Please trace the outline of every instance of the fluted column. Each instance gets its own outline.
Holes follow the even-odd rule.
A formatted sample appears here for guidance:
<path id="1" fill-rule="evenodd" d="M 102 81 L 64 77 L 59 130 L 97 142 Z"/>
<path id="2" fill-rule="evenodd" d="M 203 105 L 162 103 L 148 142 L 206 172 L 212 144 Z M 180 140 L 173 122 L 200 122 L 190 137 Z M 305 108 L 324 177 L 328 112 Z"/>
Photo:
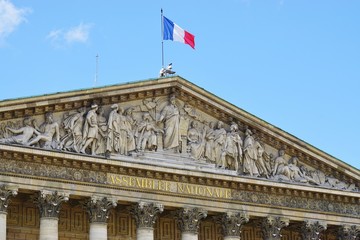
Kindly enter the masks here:
<path id="1" fill-rule="evenodd" d="M 360 239 L 360 226 L 358 225 L 345 225 L 341 226 L 338 232 L 337 240 L 356 240 Z"/>
<path id="2" fill-rule="evenodd" d="M 136 231 L 136 235 L 138 240 L 153 240 L 154 238 L 154 225 L 158 219 L 158 215 L 163 212 L 163 205 L 158 203 L 140 202 L 134 205 L 133 205 L 130 211 L 133 216 L 135 220 L 137 229 Z"/>
<path id="3" fill-rule="evenodd" d="M 224 238 L 224 240 L 240 240 L 241 238 L 241 233 L 243 225 L 249 221 L 249 218 L 247 214 L 243 212 L 235 212 L 237 213 L 232 212 L 228 212 L 223 214 L 219 216 L 214 217 L 215 221 L 219 224 L 221 225 Z"/>
<path id="4" fill-rule="evenodd" d="M 289 219 L 285 218 L 272 216 L 268 216 L 267 218 L 262 219 L 260 226 L 261 228 L 263 240 L 280 240 L 282 235 L 281 236 L 281 231 L 283 227 L 285 227 L 289 225 Z"/>
<path id="5" fill-rule="evenodd" d="M 59 193 L 56 191 L 41 190 L 34 198 L 34 203 L 38 206 L 40 213 L 40 235 L 39 240 L 58 240 L 58 228 L 59 214 L 61 206 L 63 202 L 69 200 L 69 195 L 64 193 Z"/>
<path id="6" fill-rule="evenodd" d="M 116 201 L 105 197 L 96 196 L 92 196 L 91 199 L 84 202 L 84 206 L 89 216 L 90 225 L 89 236 L 89 240 L 107 240 L 107 222 L 109 215 L 109 211 L 117 205 Z"/>
<path id="7" fill-rule="evenodd" d="M 176 211 L 175 215 L 177 222 L 177 224 L 181 232 L 181 239 L 184 240 L 198 240 L 198 233 L 199 227 L 201 220 L 207 217 L 207 211 L 203 209 L 195 208 L 184 208 L 177 211 Z"/>
<path id="8" fill-rule="evenodd" d="M 0 188 L 0 239 L 6 239 L 7 215 L 7 209 L 10 201 L 10 197 L 18 195 L 17 194 L 17 189 L 9 189 L 8 186 L 4 185 L 1 185 Z"/>
<path id="9" fill-rule="evenodd" d="M 301 236 L 302 240 L 318 240 L 322 239 L 320 238 L 321 232 L 327 229 L 327 224 L 324 222 L 314 221 L 310 220 L 306 220 L 302 225 L 301 228 Z"/>

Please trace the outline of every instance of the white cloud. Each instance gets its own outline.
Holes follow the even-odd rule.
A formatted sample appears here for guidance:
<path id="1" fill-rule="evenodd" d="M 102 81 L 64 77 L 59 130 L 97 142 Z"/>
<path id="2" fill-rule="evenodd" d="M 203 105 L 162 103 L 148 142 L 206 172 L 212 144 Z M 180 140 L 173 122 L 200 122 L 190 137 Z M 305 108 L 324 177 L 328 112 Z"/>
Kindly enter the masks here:
<path id="1" fill-rule="evenodd" d="M 60 29 L 58 30 L 53 30 L 48 34 L 46 38 L 51 40 L 52 41 L 57 41 L 60 37 L 61 39 L 62 32 L 64 32 Z"/>
<path id="2" fill-rule="evenodd" d="M 71 29 L 65 33 L 65 40 L 70 43 L 73 42 L 79 42 L 86 43 L 89 37 L 89 33 L 91 26 L 92 25 L 80 23 L 80 25 Z"/>
<path id="3" fill-rule="evenodd" d="M 87 43 L 89 39 L 90 30 L 92 26 L 91 24 L 85 24 L 81 23 L 77 26 L 69 29 L 58 29 L 50 31 L 46 38 L 50 40 L 53 44 L 59 45 L 63 45 L 65 43 L 69 44 L 77 42 L 80 43 Z"/>
<path id="4" fill-rule="evenodd" d="M 31 12 L 31 10 L 27 8 L 18 8 L 14 5 L 8 0 L 0 0 L 0 39 L 3 39 L 16 30 L 16 29 L 22 22 L 27 21 L 25 17 L 27 13 Z"/>

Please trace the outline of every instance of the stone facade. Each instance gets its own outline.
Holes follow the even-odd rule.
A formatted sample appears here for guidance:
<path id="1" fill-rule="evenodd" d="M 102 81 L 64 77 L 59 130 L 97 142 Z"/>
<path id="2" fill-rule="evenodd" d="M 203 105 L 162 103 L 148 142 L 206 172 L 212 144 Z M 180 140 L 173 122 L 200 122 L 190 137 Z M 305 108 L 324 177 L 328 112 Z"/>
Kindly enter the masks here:
<path id="1" fill-rule="evenodd" d="M 3 227 L 0 232 L 7 235 L 7 239 L 46 239 L 48 235 L 60 239 L 131 239 L 139 238 L 146 239 L 283 239 L 334 239 L 355 239 L 359 237 L 360 215 L 360 172 L 355 169 L 215 96 L 178 76 L 101 88 L 0 102 L 0 198 Z"/>

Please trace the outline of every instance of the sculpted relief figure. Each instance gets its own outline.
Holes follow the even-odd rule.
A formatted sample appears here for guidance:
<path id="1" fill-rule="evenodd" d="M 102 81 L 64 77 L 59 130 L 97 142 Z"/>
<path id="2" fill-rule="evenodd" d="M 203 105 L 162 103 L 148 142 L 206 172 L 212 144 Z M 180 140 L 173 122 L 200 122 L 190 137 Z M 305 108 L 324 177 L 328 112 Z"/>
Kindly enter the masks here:
<path id="1" fill-rule="evenodd" d="M 111 107 L 112 110 L 109 115 L 108 122 L 108 130 L 106 144 L 106 156 L 109 157 L 112 152 L 119 152 L 120 150 L 120 119 L 118 111 L 118 105 L 114 103 Z"/>
<path id="2" fill-rule="evenodd" d="M 169 99 L 168 105 L 165 106 L 162 110 L 158 122 L 160 122 L 164 121 L 164 137 L 163 142 L 164 150 L 168 150 L 172 149 L 176 152 L 180 151 L 179 150 L 180 135 L 179 132 L 180 117 L 180 113 L 175 101 L 176 100 L 174 95 L 172 95 Z"/>
<path id="3" fill-rule="evenodd" d="M 40 126 L 40 130 L 37 134 L 37 136 L 27 143 L 27 145 L 32 146 L 36 144 L 40 144 L 40 147 L 58 149 L 60 143 L 60 139 L 59 126 L 57 122 L 54 122 L 52 112 L 47 112 L 45 115 L 45 122 Z"/>
<path id="4" fill-rule="evenodd" d="M 259 176 L 259 172 L 257 167 L 256 164 L 258 157 L 258 147 L 250 129 L 246 129 L 243 150 L 244 154 L 243 161 L 243 173 L 252 176 Z"/>
<path id="5" fill-rule="evenodd" d="M 34 128 L 33 120 L 34 122 L 36 120 L 29 118 L 31 117 L 25 117 L 23 121 L 24 126 L 18 129 L 13 129 L 8 127 L 5 129 L 17 135 L 12 136 L 12 137 L 0 139 L 0 143 L 13 143 L 17 144 L 28 145 L 29 140 L 34 136 L 32 135 L 37 135 L 41 134 Z"/>
<path id="6" fill-rule="evenodd" d="M 81 147 L 83 138 L 83 132 L 82 132 L 84 121 L 84 115 L 86 111 L 86 107 L 82 107 L 77 110 L 77 112 L 66 116 L 64 116 L 64 119 L 62 123 L 62 126 L 65 132 L 65 135 L 61 137 L 60 148 L 64 150 L 71 151 L 80 152 Z"/>
<path id="7" fill-rule="evenodd" d="M 92 156 L 93 155 L 95 155 L 96 146 L 98 134 L 98 126 L 97 115 L 96 111 L 98 110 L 98 106 L 97 104 L 93 104 L 87 114 L 86 117 L 83 129 L 83 145 L 80 151 L 82 153 L 86 153 L 86 150 L 89 145 L 90 147 Z"/>
<path id="8" fill-rule="evenodd" d="M 207 161 L 211 163 L 215 163 L 214 143 L 215 136 L 214 133 L 214 122 L 210 122 L 208 127 L 206 127 L 205 142 L 205 152 L 204 154 Z"/>
<path id="9" fill-rule="evenodd" d="M 197 160 L 200 160 L 198 159 L 203 158 L 205 147 L 205 136 L 206 132 L 204 130 L 203 134 L 198 128 L 198 125 L 196 121 L 191 122 L 191 126 L 188 131 L 187 137 L 189 150 L 188 150 L 193 158 Z"/>
<path id="10" fill-rule="evenodd" d="M 242 154 L 242 148 L 243 142 L 238 132 L 238 125 L 234 123 L 230 126 L 230 132 L 228 133 L 227 134 L 223 150 L 221 154 L 221 166 L 222 168 L 231 169 L 235 169 L 236 172 L 239 172 L 240 160 L 241 162 Z"/>
<path id="11" fill-rule="evenodd" d="M 293 157 L 289 160 L 288 165 L 288 166 L 290 174 L 290 180 L 292 180 L 296 182 L 306 183 L 310 181 L 312 181 L 313 180 L 304 174 L 306 173 L 303 173 L 298 165 L 299 165 L 299 160 L 297 157 Z"/>
<path id="12" fill-rule="evenodd" d="M 275 158 L 274 165 L 275 163 L 274 168 L 272 172 L 272 176 L 276 176 L 280 177 L 282 176 L 286 178 L 286 179 L 290 179 L 290 170 L 288 166 L 287 162 L 285 159 L 285 151 L 282 149 L 281 148 L 278 152 L 278 157 Z"/>
<path id="13" fill-rule="evenodd" d="M 119 119 L 119 153 L 122 155 L 128 155 L 128 141 L 129 131 L 128 127 L 127 120 L 126 116 L 124 114 L 124 110 L 121 106 L 119 109 L 118 117 Z"/>
<path id="14" fill-rule="evenodd" d="M 257 153 L 257 158 L 255 164 L 258 169 L 259 175 L 264 177 L 269 178 L 271 171 L 270 156 L 266 153 L 264 148 L 262 144 L 257 140 L 255 140 L 255 146 Z"/>
<path id="15" fill-rule="evenodd" d="M 137 123 L 136 119 L 134 118 L 133 111 L 134 109 L 131 107 L 127 109 L 125 113 L 125 124 L 124 122 L 127 132 L 127 152 L 129 153 L 136 150 L 135 134 Z"/>
<path id="16" fill-rule="evenodd" d="M 214 131 L 214 151 L 215 163 L 217 167 L 221 167 L 222 165 L 222 161 L 221 156 L 225 142 L 227 133 L 225 129 L 223 127 L 224 123 L 221 121 L 219 121 L 217 125 L 217 127 Z"/>
<path id="17" fill-rule="evenodd" d="M 158 129 L 155 125 L 154 121 L 152 121 L 152 118 L 149 113 L 144 113 L 143 117 L 143 121 L 139 123 L 137 130 L 136 137 L 137 135 L 137 150 L 141 152 L 145 150 L 156 151 L 157 149 L 157 134 L 161 132 L 161 133 L 165 133 L 160 129 Z"/>
<path id="18" fill-rule="evenodd" d="M 98 116 L 97 121 L 98 119 L 98 130 L 97 143 L 95 153 L 98 154 L 105 154 L 106 150 L 107 129 L 107 120 L 104 115 L 104 111 L 103 107 L 100 107 L 98 111 Z"/>
<path id="19" fill-rule="evenodd" d="M 292 181 L 302 183 L 307 183 L 315 185 L 319 185 L 319 183 L 310 176 L 307 174 L 309 173 L 306 167 L 302 165 L 303 166 L 299 166 L 300 163 L 298 158 L 294 156 L 287 161 L 285 159 L 285 152 L 283 149 L 279 149 L 279 154 L 277 158 L 275 158 L 274 168 L 272 174 L 272 175 L 275 179 Z"/>

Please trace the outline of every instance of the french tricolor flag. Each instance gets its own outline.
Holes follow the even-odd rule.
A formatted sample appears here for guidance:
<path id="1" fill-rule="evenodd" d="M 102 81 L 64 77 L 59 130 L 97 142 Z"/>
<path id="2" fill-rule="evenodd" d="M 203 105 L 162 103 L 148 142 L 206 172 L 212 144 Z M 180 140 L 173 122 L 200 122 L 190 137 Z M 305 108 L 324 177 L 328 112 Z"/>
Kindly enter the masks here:
<path id="1" fill-rule="evenodd" d="M 163 40 L 168 40 L 177 41 L 190 45 L 194 50 L 195 48 L 195 36 L 188 32 L 184 30 L 176 24 L 167 18 L 163 16 Z"/>

